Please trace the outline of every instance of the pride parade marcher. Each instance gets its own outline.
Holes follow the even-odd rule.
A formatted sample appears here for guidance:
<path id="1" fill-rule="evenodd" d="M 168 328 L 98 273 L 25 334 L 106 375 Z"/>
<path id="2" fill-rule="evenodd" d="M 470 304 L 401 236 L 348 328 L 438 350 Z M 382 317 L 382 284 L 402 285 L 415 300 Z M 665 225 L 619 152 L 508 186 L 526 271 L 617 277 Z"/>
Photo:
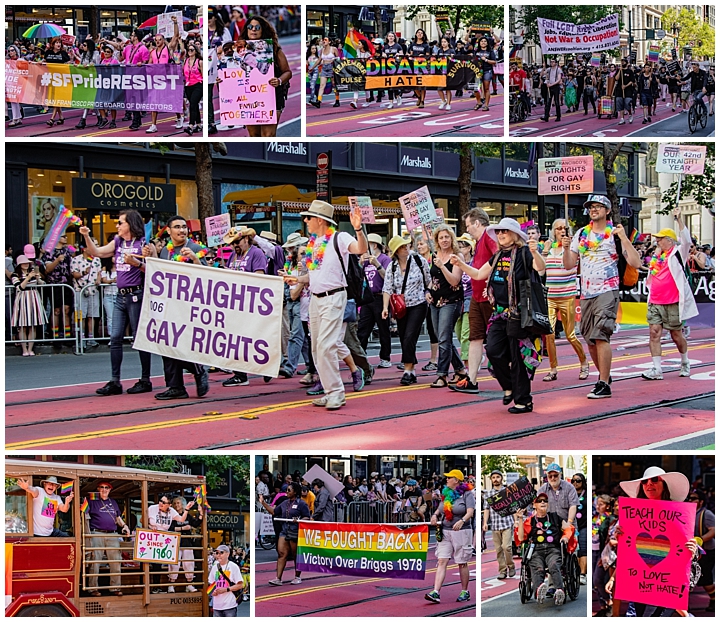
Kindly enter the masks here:
<path id="1" fill-rule="evenodd" d="M 571 482 L 575 489 L 578 497 L 578 503 L 576 509 L 575 520 L 575 524 L 578 540 L 578 560 L 580 568 L 580 585 L 587 585 L 587 529 L 589 517 L 587 482 L 584 474 L 578 472 L 572 476 Z"/>
<path id="2" fill-rule="evenodd" d="M 538 251 L 536 240 L 530 240 L 517 221 L 511 218 L 503 218 L 500 222 L 487 227 L 486 232 L 498 245 L 499 251 L 478 270 L 464 262 L 457 254 L 450 260 L 474 279 L 488 281 L 488 297 L 493 307 L 493 313 L 488 323 L 486 351 L 491 367 L 491 371 L 504 391 L 503 404 L 507 405 L 514 401 L 515 405 L 509 408 L 508 412 L 515 414 L 531 412 L 533 408 L 531 393 L 531 380 L 540 361 L 535 345 L 527 335 L 509 333 L 509 323 L 520 314 L 517 288 L 516 284 L 523 279 L 530 279 L 533 271 L 540 272 L 545 269 L 545 263 Z"/>
<path id="3" fill-rule="evenodd" d="M 380 361 L 378 368 L 391 368 L 390 358 L 391 352 L 391 340 L 389 320 L 382 317 L 383 301 L 383 290 L 386 271 L 391 262 L 390 258 L 384 251 L 382 236 L 372 233 L 367 236 L 369 251 L 362 257 L 364 270 L 374 297 L 373 303 L 361 306 L 358 322 L 358 339 L 363 350 L 367 351 L 368 341 L 374 327 L 377 326 L 380 340 Z"/>
<path id="4" fill-rule="evenodd" d="M 345 404 L 345 394 L 338 361 L 348 358 L 351 352 L 343 342 L 343 319 L 347 298 L 347 282 L 345 274 L 350 261 L 357 261 L 356 255 L 361 255 L 368 250 L 367 240 L 362 227 L 362 215 L 359 206 L 350 212 L 350 221 L 357 235 L 357 240 L 347 233 L 336 233 L 336 223 L 333 219 L 334 207 L 325 201 L 314 200 L 307 211 L 301 213 L 311 237 L 306 247 L 307 274 L 291 278 L 283 273 L 285 280 L 292 286 L 298 283 L 308 283 L 312 296 L 310 306 L 310 331 L 312 336 L 313 359 L 326 395 L 313 400 L 313 405 L 333 410 L 338 409 Z M 362 370 L 351 366 L 353 384 L 362 387 L 364 383 Z M 341 256 L 335 250 L 335 241 Z"/>
<path id="5" fill-rule="evenodd" d="M 172 16 L 174 28 L 174 34 L 169 44 L 167 44 L 164 35 L 157 32 L 154 38 L 155 48 L 149 52 L 149 64 L 168 65 L 173 63 L 173 55 L 177 49 L 180 41 L 179 30 L 176 16 Z M 145 133 L 157 133 L 157 124 L 158 111 L 151 111 L 151 124 Z M 182 113 L 177 113 L 178 121 L 175 126 L 179 130 L 182 126 Z"/>
<path id="6" fill-rule="evenodd" d="M 649 265 L 649 275 L 646 283 L 649 290 L 647 319 L 649 326 L 649 340 L 653 366 L 650 370 L 643 372 L 642 377 L 647 380 L 663 380 L 661 339 L 663 330 L 668 330 L 673 341 L 677 347 L 681 358 L 680 377 L 690 377 L 690 364 L 687 352 L 687 342 L 682 332 L 683 322 L 699 314 L 692 290 L 685 274 L 685 269 L 692 244 L 692 239 L 689 231 L 680 217 L 680 207 L 673 209 L 673 217 L 678 226 L 680 233 L 679 237 L 673 229 L 665 228 L 652 235 L 657 241 L 657 246 Z"/>
<path id="7" fill-rule="evenodd" d="M 241 570 L 237 564 L 229 559 L 230 555 L 230 549 L 227 545 L 221 544 L 214 551 L 214 563 L 208 575 L 209 586 L 208 591 L 212 598 L 213 617 L 237 617 L 237 603 L 235 592 L 242 591 L 244 586 Z"/>
<path id="8" fill-rule="evenodd" d="M 443 504 L 431 515 L 431 526 L 437 526 L 440 519 L 442 538 L 436 548 L 436 556 L 438 561 L 433 590 L 425 595 L 425 599 L 435 603 L 440 603 L 440 591 L 444 582 L 449 562 L 451 558 L 458 564 L 458 571 L 460 576 L 461 590 L 455 601 L 460 602 L 468 601 L 471 597 L 468 589 L 470 574 L 468 563 L 473 557 L 473 533 L 472 520 L 476 505 L 472 484 L 465 482 L 465 475 L 458 469 L 454 469 L 443 475 L 448 479 L 442 492 Z"/>
<path id="9" fill-rule="evenodd" d="M 558 516 L 572 525 L 574 525 L 578 508 L 579 501 L 578 494 L 574 486 L 562 478 L 562 469 L 558 463 L 554 462 L 546 467 L 546 472 L 548 481 L 538 488 L 538 493 L 546 493 L 548 496 L 548 511 L 557 514 Z"/>
<path id="10" fill-rule="evenodd" d="M 619 303 L 620 274 L 618 267 L 619 258 L 614 236 L 618 236 L 627 265 L 639 270 L 643 262 L 629 239 L 622 225 L 614 226 L 610 219 L 612 204 L 605 195 L 590 195 L 583 206 L 588 210 L 591 223 L 579 230 L 572 239 L 566 234 L 562 239 L 564 269 L 574 270 L 580 260 L 580 281 L 581 333 L 586 341 L 595 366 L 599 373 L 599 379 L 594 388 L 587 396 L 590 400 L 612 397 L 610 372 L 612 361 L 611 337 L 614 331 Z"/>
<path id="11" fill-rule="evenodd" d="M 554 601 L 556 605 L 562 605 L 565 600 L 564 581 L 561 573 L 561 543 L 568 544 L 573 536 L 573 528 L 566 525 L 562 519 L 557 513 L 548 511 L 548 493 L 540 492 L 533 502 L 534 514 L 523 520 L 525 510 L 519 510 L 516 514 L 515 523 L 517 527 L 518 540 L 522 542 L 528 540 L 533 549 L 532 554 L 528 562 L 531 571 L 532 589 L 538 604 L 542 604 L 545 599 L 548 589 L 545 579 L 547 569 L 555 588 Z"/>
<path id="12" fill-rule="evenodd" d="M 31 480 L 26 478 L 18 478 L 17 483 L 19 487 L 29 493 L 33 498 L 33 535 L 45 537 L 69 537 L 69 534 L 55 526 L 57 512 L 68 512 L 74 495 L 74 490 L 67 496 L 63 504 L 61 497 L 56 493 L 60 487 L 60 483 L 54 475 L 41 480 L 39 487 L 31 485 Z"/>
<path id="13" fill-rule="evenodd" d="M 209 391 L 208 369 L 202 365 L 169 357 L 163 356 L 164 373 L 167 390 L 154 396 L 159 400 L 183 399 L 189 397 L 184 385 L 183 372 L 186 370 L 193 374 L 196 383 L 197 397 L 204 397 Z M 170 233 L 170 242 L 160 251 L 159 258 L 164 260 L 191 263 L 198 265 L 208 265 L 204 258 L 207 253 L 207 248 L 189 239 L 187 222 L 184 217 L 177 215 L 170 218 L 167 223 L 166 228 Z M 157 250 L 154 244 L 146 244 L 143 248 L 143 256 L 157 257 Z"/>
<path id="14" fill-rule="evenodd" d="M 79 232 L 84 237 L 87 248 L 91 255 L 101 258 L 115 257 L 118 291 L 113 312 L 113 330 L 110 343 L 112 378 L 105 386 L 96 390 L 97 394 L 107 396 L 120 394 L 124 391 L 120 381 L 123 356 L 123 342 L 126 328 L 129 322 L 133 334 L 137 334 L 144 289 L 144 263 L 141 259 L 145 240 L 144 222 L 139 212 L 132 210 L 124 210 L 120 212 L 117 224 L 117 234 L 113 241 L 101 247 L 96 246 L 91 237 L 89 228 L 85 226 L 80 227 Z M 149 352 L 138 350 L 141 366 L 141 378 L 126 392 L 133 394 L 151 392 L 153 387 L 150 380 L 151 366 L 151 356 Z"/>
<path id="15" fill-rule="evenodd" d="M 516 571 L 513 559 L 512 543 L 514 520 L 513 515 L 500 516 L 487 502 L 488 497 L 495 496 L 506 488 L 502 485 L 504 474 L 499 470 L 492 470 L 490 477 L 492 488 L 486 492 L 483 498 L 483 516 L 482 529 L 483 533 L 491 529 L 494 548 L 498 564 L 498 572 L 497 579 L 502 580 L 516 576 Z"/>
<path id="16" fill-rule="evenodd" d="M 169 565 L 168 579 L 171 584 L 177 581 L 179 571 L 181 566 L 185 574 L 185 578 L 188 583 L 192 583 L 194 576 L 195 560 L 193 547 L 198 541 L 190 537 L 194 528 L 200 527 L 204 519 L 204 507 L 202 503 L 198 503 L 198 518 L 193 517 L 188 514 L 186 519 L 182 521 L 177 519 L 172 521 L 169 528 L 169 532 L 177 532 L 182 535 L 178 552 L 178 563 Z M 177 496 L 172 499 L 172 507 L 180 516 L 184 513 L 187 505 L 183 496 Z M 186 585 L 185 592 L 196 592 L 197 588 L 192 585 Z M 174 586 L 170 585 L 167 589 L 169 593 L 175 592 Z"/>

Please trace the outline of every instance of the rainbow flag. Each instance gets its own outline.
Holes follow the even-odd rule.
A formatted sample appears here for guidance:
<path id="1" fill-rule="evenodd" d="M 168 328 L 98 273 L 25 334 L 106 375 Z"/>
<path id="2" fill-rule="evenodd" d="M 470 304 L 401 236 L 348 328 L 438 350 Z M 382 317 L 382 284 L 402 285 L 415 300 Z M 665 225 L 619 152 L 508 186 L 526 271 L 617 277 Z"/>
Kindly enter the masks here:
<path id="1" fill-rule="evenodd" d="M 69 494 L 73 489 L 73 481 L 68 481 L 70 482 L 66 482 L 61 485 L 60 494 L 62 495 Z"/>
<path id="2" fill-rule="evenodd" d="M 100 499 L 100 493 L 98 492 L 91 492 L 87 493 L 87 499 L 92 500 L 96 500 Z"/>
<path id="3" fill-rule="evenodd" d="M 391 525 L 339 523 L 300 521 L 296 565 L 297 570 L 365 577 L 398 578 L 424 580 L 429 534 L 427 524 L 403 528 Z"/>
<path id="4" fill-rule="evenodd" d="M 591 57 L 591 66 L 595 67 L 599 67 L 601 63 L 601 55 L 598 51 L 598 53 L 593 53 Z"/>
<path id="5" fill-rule="evenodd" d="M 634 228 L 631 233 L 630 240 L 633 244 L 638 240 L 640 233 Z"/>
<path id="6" fill-rule="evenodd" d="M 197 504 L 203 506 L 208 513 L 212 509 L 207 500 L 206 485 L 202 484 L 197 486 L 194 490 L 194 498 Z"/>
<path id="7" fill-rule="evenodd" d="M 73 224 L 78 225 L 82 225 L 82 220 L 71 212 L 70 210 L 61 204 L 57 215 L 43 243 L 43 249 L 50 252 L 55 248 L 59 239 L 63 234 L 68 225 Z"/>
<path id="8" fill-rule="evenodd" d="M 374 47 L 371 41 L 364 35 L 356 30 L 350 30 L 346 36 L 343 46 L 344 55 L 348 58 L 357 58 L 357 48 L 359 47 L 360 41 L 365 40 L 370 51 L 374 50 Z"/>
<path id="9" fill-rule="evenodd" d="M 84 498 L 82 503 L 80 507 L 80 509 L 82 513 L 86 513 L 88 509 L 89 506 L 87 498 Z"/>
<path id="10" fill-rule="evenodd" d="M 216 588 L 216 582 L 211 583 L 206 590 L 208 596 L 209 596 L 213 593 Z"/>

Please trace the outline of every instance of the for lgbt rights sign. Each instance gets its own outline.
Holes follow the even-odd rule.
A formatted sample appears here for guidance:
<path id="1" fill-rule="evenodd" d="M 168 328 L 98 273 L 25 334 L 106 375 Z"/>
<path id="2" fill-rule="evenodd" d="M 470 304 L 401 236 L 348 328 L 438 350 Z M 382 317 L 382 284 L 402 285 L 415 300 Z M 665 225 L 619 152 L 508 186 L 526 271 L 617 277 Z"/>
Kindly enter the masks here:
<path id="1" fill-rule="evenodd" d="M 382 524 L 355 524 L 308 521 L 300 521 L 296 566 L 299 571 L 310 571 L 331 574 L 340 574 L 352 576 L 385 578 L 424 579 L 429 536 L 427 524 L 405 528 Z"/>
<path id="2" fill-rule="evenodd" d="M 53 107 L 168 112 L 183 112 L 183 90 L 182 67 L 178 65 L 144 65 L 140 66 L 98 65 L 86 67 L 62 64 L 41 64 L 6 60 L 6 101 L 46 107 Z"/>

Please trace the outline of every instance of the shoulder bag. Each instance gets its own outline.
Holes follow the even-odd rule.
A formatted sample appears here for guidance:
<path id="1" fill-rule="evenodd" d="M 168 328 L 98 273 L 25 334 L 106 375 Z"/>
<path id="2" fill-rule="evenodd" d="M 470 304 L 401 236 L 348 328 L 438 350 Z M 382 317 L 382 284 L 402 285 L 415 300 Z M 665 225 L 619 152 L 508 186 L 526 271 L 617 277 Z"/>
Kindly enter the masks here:
<path id="1" fill-rule="evenodd" d="M 397 319 L 403 318 L 406 314 L 405 291 L 411 265 L 409 261 L 407 261 L 405 274 L 402 285 L 401 292 L 391 294 L 389 303 L 393 316 Z M 399 264 L 397 260 L 393 260 L 393 278 Z"/>
<path id="2" fill-rule="evenodd" d="M 337 233 L 333 235 L 333 241 L 334 249 L 338 257 L 347 285 L 346 289 L 349 299 L 353 299 L 356 303 L 358 307 L 373 302 L 374 298 L 364 270 L 360 265 L 356 257 L 351 253 L 348 259 L 348 265 L 346 269 L 338 244 Z"/>

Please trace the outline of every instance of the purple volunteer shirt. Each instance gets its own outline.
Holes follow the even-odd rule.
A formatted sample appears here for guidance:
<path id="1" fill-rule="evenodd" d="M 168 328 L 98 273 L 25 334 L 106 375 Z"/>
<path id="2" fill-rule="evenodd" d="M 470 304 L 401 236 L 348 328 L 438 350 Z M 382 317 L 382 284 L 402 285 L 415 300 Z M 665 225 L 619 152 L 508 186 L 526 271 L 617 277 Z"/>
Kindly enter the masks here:
<path id="1" fill-rule="evenodd" d="M 114 499 L 108 498 L 107 500 L 97 499 L 88 500 L 88 511 L 90 518 L 90 526 L 91 530 L 97 530 L 109 532 L 113 532 L 117 529 L 116 518 L 121 515 L 120 509 L 117 503 Z"/>
<path id="2" fill-rule="evenodd" d="M 253 245 L 243 257 L 239 257 L 233 252 L 227 265 L 228 269 L 239 271 L 252 272 L 258 271 L 265 272 L 267 265 L 267 259 L 262 250 L 258 247 Z"/>
<path id="3" fill-rule="evenodd" d="M 124 240 L 117 235 L 114 240 L 115 248 L 115 255 L 117 278 L 116 284 L 118 288 L 125 288 L 142 287 L 144 280 L 144 275 L 140 267 L 132 265 L 125 262 L 126 255 L 142 255 L 142 250 L 145 243 L 144 238 L 128 241 Z"/>
<path id="4" fill-rule="evenodd" d="M 363 263 L 364 269 L 373 294 L 378 294 L 382 292 L 384 281 L 377 268 L 368 261 Z M 377 258 L 378 261 L 383 269 L 387 269 L 392 260 L 385 254 L 381 253 Z"/>
<path id="5" fill-rule="evenodd" d="M 274 250 L 274 270 L 271 275 L 278 276 L 278 271 L 284 269 L 284 265 L 286 260 L 285 250 L 279 245 L 275 245 Z M 270 266 L 268 261 L 268 270 Z"/>

